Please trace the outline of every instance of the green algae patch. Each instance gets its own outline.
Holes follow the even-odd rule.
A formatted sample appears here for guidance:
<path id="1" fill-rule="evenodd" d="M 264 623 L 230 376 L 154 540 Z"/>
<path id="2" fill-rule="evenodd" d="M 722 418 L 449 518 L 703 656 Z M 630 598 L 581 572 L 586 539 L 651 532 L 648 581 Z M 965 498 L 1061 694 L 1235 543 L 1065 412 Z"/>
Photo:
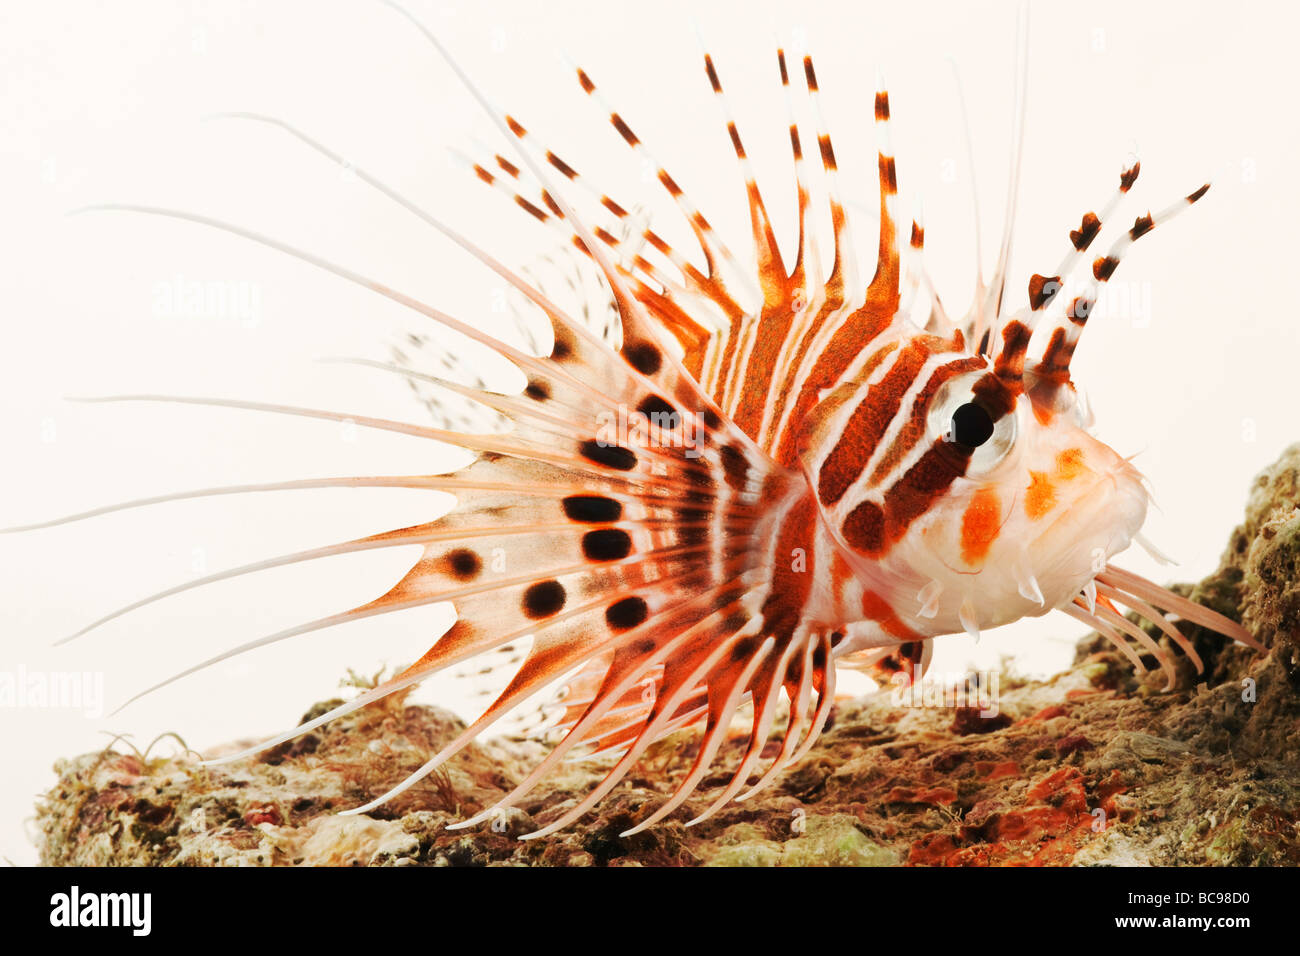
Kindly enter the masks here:
<path id="1" fill-rule="evenodd" d="M 894 866 L 902 862 L 895 852 L 870 840 L 858 827 L 856 818 L 842 814 L 806 818 L 804 833 L 785 842 L 780 866 L 822 866 L 855 867 Z"/>

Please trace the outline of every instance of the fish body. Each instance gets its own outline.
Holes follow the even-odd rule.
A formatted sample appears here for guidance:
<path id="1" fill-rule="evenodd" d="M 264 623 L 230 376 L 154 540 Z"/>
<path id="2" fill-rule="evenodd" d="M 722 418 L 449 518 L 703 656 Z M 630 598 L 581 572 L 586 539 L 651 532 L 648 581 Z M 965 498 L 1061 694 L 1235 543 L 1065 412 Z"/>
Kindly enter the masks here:
<path id="1" fill-rule="evenodd" d="M 1059 608 L 1097 628 L 1143 668 L 1134 641 L 1172 674 L 1169 653 L 1120 613 L 1119 604 L 1146 617 L 1199 665 L 1193 647 L 1159 608 L 1258 647 L 1241 626 L 1109 563 L 1139 535 L 1149 500 L 1137 468 L 1095 437 L 1069 373 L 1070 361 L 1100 288 L 1114 272 L 1128 245 L 1203 197 L 1203 186 L 1157 214 L 1140 215 L 1101 256 L 1089 249 L 1139 175 L 1136 163 L 1123 169 L 1113 197 L 1062 235 L 1064 258 L 1052 273 L 1031 278 L 1022 308 L 1003 307 L 1013 216 L 1009 210 L 997 266 L 964 316 L 950 316 L 924 270 L 922 222 L 902 241 L 887 91 L 874 95 L 881 208 L 874 274 L 861 277 L 812 59 L 775 58 L 786 96 L 807 95 L 816 118 L 812 135 L 790 118 L 800 236 L 791 262 L 783 257 L 711 55 L 702 64 L 739 166 L 750 211 L 753 255 L 737 257 L 582 68 L 576 83 L 672 199 L 692 231 L 705 263 L 669 243 L 627 204 L 603 193 L 515 117 L 495 111 L 437 38 L 397 6 L 429 40 L 493 117 L 515 152 L 469 162 L 474 174 L 573 249 L 609 297 L 584 318 L 563 309 L 541 288 L 364 170 L 351 171 L 458 244 L 545 318 L 547 340 L 524 348 L 312 253 L 213 218 L 152 207 L 119 207 L 205 224 L 280 250 L 382 295 L 495 351 L 525 375 L 524 390 L 509 394 L 428 367 L 418 338 L 392 362 L 363 362 L 408 378 L 438 411 L 453 396 L 504 427 L 475 431 L 441 413 L 435 426 L 226 399 L 117 395 L 113 400 L 167 400 L 338 420 L 458 445 L 478 457 L 451 474 L 342 478 L 182 493 L 171 498 L 334 485 L 424 488 L 455 494 L 456 508 L 428 522 L 208 576 L 127 606 L 80 632 L 170 594 L 240 574 L 341 553 L 419 544 L 422 556 L 390 590 L 362 606 L 238 645 L 163 683 L 245 651 L 360 618 L 436 603 L 454 603 L 458 620 L 407 670 L 342 706 L 223 761 L 241 759 L 450 668 L 515 646 L 525 647 L 497 700 L 418 772 L 354 812 L 370 810 L 431 772 L 483 733 L 562 683 L 550 729 L 558 743 L 500 803 L 457 825 L 469 826 L 518 801 L 561 760 L 578 755 L 617 755 L 609 774 L 589 795 L 532 836 L 542 836 L 577 819 L 618 783 L 650 744 L 682 726 L 702 727 L 699 755 L 677 789 L 636 830 L 676 810 L 699 786 L 743 705 L 751 709 L 748 743 L 730 777 L 692 822 L 768 784 L 812 745 L 831 713 L 837 666 L 920 677 L 936 636 L 980 630 Z M 341 156 L 284 121 L 244 113 L 240 118 L 274 124 L 330 160 Z M 790 715 L 774 760 L 762 757 L 782 698 Z M 824 211 L 833 226 L 833 248 L 818 248 L 815 221 Z M 1060 294 L 1079 270 L 1087 277 L 1075 295 Z M 1040 357 L 1029 359 L 1030 341 L 1044 342 Z"/>

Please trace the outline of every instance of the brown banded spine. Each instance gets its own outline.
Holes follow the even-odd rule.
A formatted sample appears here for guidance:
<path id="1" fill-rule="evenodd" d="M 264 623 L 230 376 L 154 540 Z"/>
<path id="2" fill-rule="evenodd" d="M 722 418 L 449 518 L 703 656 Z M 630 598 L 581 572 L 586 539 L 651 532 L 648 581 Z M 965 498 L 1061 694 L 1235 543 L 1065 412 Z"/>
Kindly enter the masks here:
<path id="1" fill-rule="evenodd" d="M 1125 169 L 1121 175 L 1121 183 L 1120 188 L 1121 192 L 1128 192 L 1136 181 L 1140 173 L 1141 166 L 1140 162 L 1135 162 L 1132 167 Z"/>
<path id="2" fill-rule="evenodd" d="M 1077 251 L 1082 252 L 1086 250 L 1099 232 L 1101 227 L 1101 223 L 1095 212 L 1088 212 L 1083 217 L 1078 230 L 1071 230 L 1069 237 L 1073 246 Z"/>
<path id="3" fill-rule="evenodd" d="M 1022 378 L 1025 359 L 1032 334 L 1031 329 L 1019 320 L 1011 319 L 1002 330 L 1003 343 L 997 354 L 994 365 L 994 374 L 1006 385 L 1016 391 Z"/>
<path id="4" fill-rule="evenodd" d="M 1028 290 L 1029 304 L 1032 311 L 1039 311 L 1049 303 L 1061 289 L 1061 276 L 1055 276 L 1048 277 L 1038 274 L 1034 274 L 1029 281 Z"/>

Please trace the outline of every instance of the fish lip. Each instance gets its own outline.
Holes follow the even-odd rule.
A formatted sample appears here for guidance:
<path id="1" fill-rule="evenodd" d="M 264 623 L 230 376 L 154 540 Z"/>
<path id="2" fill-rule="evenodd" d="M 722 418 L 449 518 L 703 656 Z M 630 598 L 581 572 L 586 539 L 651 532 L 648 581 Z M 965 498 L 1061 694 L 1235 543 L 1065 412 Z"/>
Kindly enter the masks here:
<path id="1" fill-rule="evenodd" d="M 1126 548 L 1145 520 L 1146 496 L 1140 484 L 1124 474 L 1109 470 L 1100 475 L 1089 488 L 1047 526 L 1029 541 L 1027 548 L 1033 573 L 1045 597 L 1043 609 L 1032 613 L 1041 614 L 1069 603 L 1104 569 L 1111 556 Z M 1129 497 L 1139 504 L 1142 512 L 1134 526 L 1129 522 L 1116 523 L 1107 519 L 1112 513 L 1124 514 L 1133 506 L 1125 502 Z M 1121 528 L 1126 536 L 1124 546 L 1115 547 L 1115 528 Z M 1104 558 L 1101 567 L 1097 567 L 1095 550 L 1103 550 Z M 1073 534 L 1065 519 L 1076 523 Z"/>
<path id="2" fill-rule="evenodd" d="M 1149 498 L 1141 484 L 1140 473 L 1127 462 L 1122 460 L 1118 464 L 1102 473 L 1089 488 L 1047 526 L 1031 539 L 1032 545 L 1039 545 L 1046 537 L 1059 532 L 1060 524 L 1067 519 L 1078 520 L 1081 511 L 1087 511 L 1085 518 L 1092 518 L 1096 512 L 1106 510 L 1105 501 L 1107 493 L 1119 496 L 1125 495 L 1127 484 L 1128 494 L 1141 501 L 1143 513 L 1142 520 L 1131 530 L 1129 537 L 1137 533 L 1145 522 L 1145 511 Z"/>

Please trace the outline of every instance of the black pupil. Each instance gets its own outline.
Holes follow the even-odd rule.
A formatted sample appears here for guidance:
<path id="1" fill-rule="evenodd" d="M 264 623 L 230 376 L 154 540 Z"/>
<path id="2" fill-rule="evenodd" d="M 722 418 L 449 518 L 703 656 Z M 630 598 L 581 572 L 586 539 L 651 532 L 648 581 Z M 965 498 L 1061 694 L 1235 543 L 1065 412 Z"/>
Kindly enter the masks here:
<path id="1" fill-rule="evenodd" d="M 987 410 L 973 402 L 961 405 L 953 414 L 951 424 L 953 441 L 969 448 L 976 448 L 984 444 L 993 435 L 994 423 Z"/>

